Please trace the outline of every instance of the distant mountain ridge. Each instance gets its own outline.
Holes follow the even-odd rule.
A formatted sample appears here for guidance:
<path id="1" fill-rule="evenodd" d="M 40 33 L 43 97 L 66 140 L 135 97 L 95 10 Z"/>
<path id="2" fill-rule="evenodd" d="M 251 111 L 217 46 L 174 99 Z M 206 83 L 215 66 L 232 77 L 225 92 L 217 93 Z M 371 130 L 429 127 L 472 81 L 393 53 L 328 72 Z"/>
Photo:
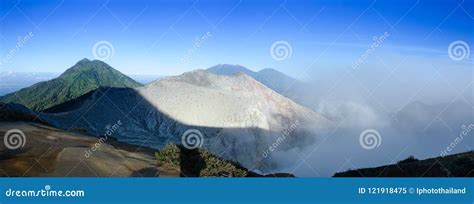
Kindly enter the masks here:
<path id="1" fill-rule="evenodd" d="M 230 76 L 239 73 L 245 73 L 266 86 L 271 89 L 284 96 L 296 102 L 301 105 L 311 108 L 313 107 L 313 103 L 309 99 L 307 95 L 307 89 L 310 85 L 304 82 L 289 76 L 283 73 L 271 68 L 266 68 L 256 72 L 240 65 L 220 64 L 207 69 L 207 71 L 215 74 L 222 75 Z"/>
<path id="2" fill-rule="evenodd" d="M 88 92 L 96 89 L 100 87 L 127 87 L 134 88 L 142 85 L 129 77 L 121 73 L 102 61 L 83 59 L 67 70 L 58 77 L 48 81 L 40 82 L 29 87 L 21 89 L 13 93 L 0 97 L 1 102 L 10 103 L 19 103 L 37 112 L 78 97 Z"/>
<path id="3" fill-rule="evenodd" d="M 266 68 L 261 70 L 257 72 L 250 70 L 244 66 L 238 65 L 220 64 L 207 69 L 209 72 L 220 75 L 225 75 L 230 76 L 239 73 L 244 73 L 252 77 L 256 80 L 270 88 L 280 93 L 284 93 L 290 90 L 291 88 L 302 84 L 302 82 L 272 68 Z"/>

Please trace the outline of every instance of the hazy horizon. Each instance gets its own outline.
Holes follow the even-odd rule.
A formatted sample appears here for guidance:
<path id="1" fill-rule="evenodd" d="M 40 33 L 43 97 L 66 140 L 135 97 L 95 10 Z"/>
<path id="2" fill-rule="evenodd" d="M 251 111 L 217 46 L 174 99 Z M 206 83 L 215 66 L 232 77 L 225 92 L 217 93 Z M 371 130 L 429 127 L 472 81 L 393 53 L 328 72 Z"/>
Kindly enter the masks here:
<path id="1" fill-rule="evenodd" d="M 202 71 L 215 66 L 224 65 L 241 66 L 251 71 L 256 72 L 261 71 L 261 70 L 270 68 L 278 71 L 281 72 L 280 70 L 271 67 L 255 68 L 250 68 L 244 65 L 240 64 L 219 63 L 213 65 L 209 67 L 190 68 L 184 72 L 171 75 L 153 74 L 136 73 L 132 72 L 128 73 L 126 72 L 122 72 L 123 74 L 130 75 L 156 76 L 160 77 L 167 76 L 175 76 L 180 75 L 186 72 L 202 69 Z M 70 66 L 65 67 L 61 72 L 59 68 L 58 67 L 57 71 L 52 72 L 39 70 L 27 71 L 18 71 L 14 70 L 6 71 L 0 71 L 0 73 L 26 73 L 24 74 L 31 73 L 47 73 L 56 74 L 58 75 L 62 73 L 73 66 L 82 59 L 94 60 L 96 59 L 82 58 L 77 58 L 79 59 L 69 65 Z M 294 76 L 292 76 L 286 73 L 284 73 L 284 74 L 293 78 L 298 79 Z M 111 65 L 105 61 L 104 62 L 108 64 L 116 70 L 115 66 Z M 116 69 L 119 71 L 121 70 Z"/>

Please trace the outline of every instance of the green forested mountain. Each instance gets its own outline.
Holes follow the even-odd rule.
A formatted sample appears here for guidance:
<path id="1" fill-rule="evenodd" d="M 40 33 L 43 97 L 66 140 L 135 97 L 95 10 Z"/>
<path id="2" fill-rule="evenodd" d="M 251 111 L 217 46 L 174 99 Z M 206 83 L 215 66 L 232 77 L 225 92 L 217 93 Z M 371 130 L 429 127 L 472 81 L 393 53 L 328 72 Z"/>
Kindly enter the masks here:
<path id="1" fill-rule="evenodd" d="M 10 94 L 0 97 L 0 101 L 6 103 L 11 102 L 21 104 L 35 111 L 40 111 L 64 102 L 78 97 L 90 91 L 103 86 L 114 87 L 137 87 L 142 85 L 129 77 L 121 73 L 102 61 L 83 59 L 67 70 L 57 78 L 47 81 L 38 83 Z"/>

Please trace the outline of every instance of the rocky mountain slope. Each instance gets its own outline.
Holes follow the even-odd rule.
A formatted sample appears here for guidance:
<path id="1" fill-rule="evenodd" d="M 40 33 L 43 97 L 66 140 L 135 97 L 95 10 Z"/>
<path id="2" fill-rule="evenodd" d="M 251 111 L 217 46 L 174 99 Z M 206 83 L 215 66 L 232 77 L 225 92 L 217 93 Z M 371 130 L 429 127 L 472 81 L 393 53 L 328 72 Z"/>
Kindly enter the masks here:
<path id="1" fill-rule="evenodd" d="M 121 124 L 113 133 L 118 140 L 134 144 L 157 148 L 161 148 L 168 143 L 183 143 L 182 136 L 187 130 L 194 129 L 199 131 L 198 137 L 196 141 L 198 145 L 223 158 L 237 162 L 248 168 L 260 168 L 265 157 L 264 153 L 271 145 L 278 144 L 274 151 L 286 150 L 305 145 L 318 139 L 317 135 L 325 131 L 332 123 L 318 114 L 284 97 L 244 74 L 225 76 L 216 75 L 202 70 L 198 70 L 173 77 L 169 77 L 158 80 L 140 88 L 100 88 L 76 99 L 54 107 L 41 114 L 41 119 L 57 127 L 65 129 L 86 129 L 90 134 L 99 135 L 106 134 L 110 127 L 121 120 Z"/>
<path id="2" fill-rule="evenodd" d="M 81 133 L 66 132 L 62 130 L 35 123 L 25 122 L 0 122 L 0 137 L 5 137 L 5 133 L 12 129 L 19 129 L 25 134 L 24 147 L 14 150 L 9 149 L 4 146 L 3 141 L 0 145 L 0 176 L 8 177 L 25 176 L 34 176 L 87 177 L 117 177 L 140 176 L 179 176 L 179 171 L 169 168 L 157 166 L 157 161 L 153 155 L 154 151 L 148 148 L 143 148 L 118 142 L 110 138 L 104 143 L 100 142 L 98 138 Z M 90 151 L 93 147 L 98 147 L 86 157 L 86 151 Z M 151 175 L 151 169 L 156 173 Z"/>
<path id="3" fill-rule="evenodd" d="M 37 123 L 27 122 L 6 122 L 0 119 L 0 138 L 3 142 L 6 132 L 14 129 L 21 130 L 25 137 L 23 141 L 25 146 L 13 150 L 6 147 L 4 143 L 0 143 L 0 177 L 22 177 L 26 176 L 43 177 L 181 177 L 217 177 L 261 177 L 262 175 L 249 171 L 242 167 L 219 158 L 202 149 L 188 150 L 181 147 L 182 152 L 169 148 L 158 150 L 128 144 L 116 141 L 113 137 L 102 139 L 80 132 L 68 132 Z M 266 176 L 283 176 L 282 174 Z M 288 174 L 284 176 L 293 176 Z M 179 147 L 175 145 L 171 147 Z M 3 109 L 0 110 L 3 114 Z M 195 161 L 202 161 L 201 163 Z"/>
<path id="4" fill-rule="evenodd" d="M 88 92 L 104 86 L 111 87 L 137 87 L 142 85 L 125 75 L 114 69 L 104 62 L 96 60 L 92 61 L 87 59 L 83 59 L 67 70 L 57 78 L 35 84 L 29 87 L 21 89 L 19 91 L 0 97 L 0 101 L 6 103 L 12 102 L 21 104 L 35 111 L 40 111 L 58 104 L 62 103 L 80 96 Z"/>

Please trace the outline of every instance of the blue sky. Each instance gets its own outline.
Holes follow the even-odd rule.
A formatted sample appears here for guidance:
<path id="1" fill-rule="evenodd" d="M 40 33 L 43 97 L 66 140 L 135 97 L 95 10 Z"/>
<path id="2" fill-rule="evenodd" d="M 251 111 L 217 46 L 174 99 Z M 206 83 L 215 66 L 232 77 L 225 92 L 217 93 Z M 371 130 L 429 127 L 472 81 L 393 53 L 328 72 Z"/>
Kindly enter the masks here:
<path id="1" fill-rule="evenodd" d="M 448 65 L 456 63 L 448 58 L 447 48 L 452 41 L 461 40 L 474 47 L 474 1 L 433 1 L 429 0 L 375 1 L 346 1 L 336 0 L 314 1 L 224 0 L 177 1 L 125 0 L 95 1 L 89 0 L 24 0 L 20 1 L 2 0 L 0 4 L 0 52 L 4 58 L 0 71 L 23 71 L 62 72 L 82 58 L 94 59 L 93 48 L 98 41 L 106 41 L 113 45 L 113 56 L 104 60 L 122 72 L 132 74 L 174 75 L 190 70 L 207 68 L 220 63 L 239 64 L 255 70 L 271 67 L 297 77 L 314 70 L 327 71 L 337 68 L 348 68 L 372 45 L 374 36 L 379 37 L 386 32 L 390 35 L 361 66 L 375 69 L 381 66 L 375 59 L 382 59 L 386 66 L 394 66 L 402 56 L 416 56 L 406 66 L 420 67 L 427 60 L 445 60 Z M 280 61 L 273 59 L 269 48 L 277 41 L 286 41 L 291 47 L 291 56 Z M 32 37 L 20 48 L 16 49 L 20 37 L 27 36 L 31 31 Z M 471 53 L 470 58 L 459 63 L 469 66 L 473 58 Z M 204 37 L 198 47 L 195 39 Z M 13 49 L 14 55 L 9 55 Z"/>

